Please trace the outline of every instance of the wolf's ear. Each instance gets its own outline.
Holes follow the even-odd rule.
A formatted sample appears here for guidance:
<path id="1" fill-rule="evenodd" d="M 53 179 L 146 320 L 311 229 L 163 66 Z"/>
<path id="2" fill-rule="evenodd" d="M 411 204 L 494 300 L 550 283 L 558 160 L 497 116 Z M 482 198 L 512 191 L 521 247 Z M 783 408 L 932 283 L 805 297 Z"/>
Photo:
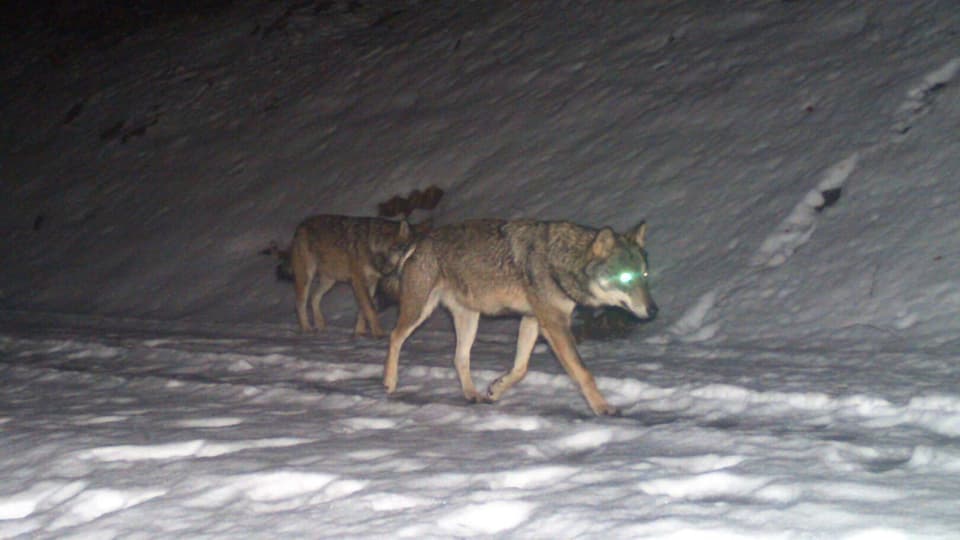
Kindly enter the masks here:
<path id="1" fill-rule="evenodd" d="M 645 245 L 645 240 L 647 229 L 647 225 L 644 220 L 642 221 L 627 233 L 627 237 L 633 240 L 639 247 L 643 248 Z"/>
<path id="2" fill-rule="evenodd" d="M 398 234 L 398 239 L 405 242 L 410 239 L 411 233 L 411 228 L 409 224 L 406 219 L 401 219 Z"/>
<path id="3" fill-rule="evenodd" d="M 601 259 L 607 259 L 612 252 L 615 245 L 615 233 L 608 227 L 601 230 L 596 236 L 591 246 L 591 254 L 594 258 Z"/>

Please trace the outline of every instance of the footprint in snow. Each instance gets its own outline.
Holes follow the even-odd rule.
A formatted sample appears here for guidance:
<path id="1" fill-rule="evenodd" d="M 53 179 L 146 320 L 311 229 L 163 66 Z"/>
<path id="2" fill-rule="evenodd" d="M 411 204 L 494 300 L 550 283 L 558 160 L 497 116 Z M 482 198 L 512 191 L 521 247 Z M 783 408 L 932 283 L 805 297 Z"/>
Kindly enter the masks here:
<path id="1" fill-rule="evenodd" d="M 751 260 L 751 264 L 756 267 L 777 267 L 783 265 L 799 247 L 805 244 L 811 238 L 822 210 L 836 202 L 842 192 L 843 185 L 852 174 L 860 160 L 860 152 L 855 152 L 827 169 L 816 186 L 812 189 L 796 204 L 791 212 L 764 241 Z"/>
<path id="2" fill-rule="evenodd" d="M 577 459 L 603 449 L 607 445 L 615 440 L 615 429 L 603 427 L 601 428 L 586 428 L 574 433 L 555 438 L 545 442 L 536 444 L 539 453 L 545 456 L 562 456 L 567 459 Z"/>
<path id="3" fill-rule="evenodd" d="M 313 442 L 309 439 L 287 438 L 273 438 L 244 441 L 219 442 L 200 439 L 180 442 L 146 445 L 123 445 L 99 447 L 82 451 L 77 454 L 80 459 L 87 459 L 107 462 L 122 461 L 138 461 L 161 460 L 189 458 L 208 458 L 241 451 L 247 449 L 288 447 Z"/>
<path id="4" fill-rule="evenodd" d="M 535 416 L 520 416 L 493 415 L 468 423 L 468 429 L 476 431 L 501 431 L 506 430 L 529 431 L 534 431 L 543 428 L 547 423 L 545 419 Z"/>
<path id="5" fill-rule="evenodd" d="M 243 419 L 236 417 L 211 417 L 207 418 L 187 419 L 173 422 L 173 426 L 187 428 L 218 428 L 235 426 L 243 423 Z"/>
<path id="6" fill-rule="evenodd" d="M 917 120 L 929 112 L 937 93 L 950 83 L 960 72 L 960 57 L 950 60 L 940 67 L 930 72 L 923 77 L 922 81 L 908 91 L 906 99 L 902 102 L 897 114 L 897 120 L 893 127 L 894 132 L 901 135 L 906 134 Z"/>
<path id="7" fill-rule="evenodd" d="M 88 415 L 84 415 L 73 420 L 73 424 L 79 426 L 89 426 L 106 424 L 123 422 L 128 420 L 128 416 L 120 415 L 104 415 L 100 416 Z"/>
<path id="8" fill-rule="evenodd" d="M 515 528 L 528 520 L 536 507 L 533 503 L 522 501 L 492 501 L 483 503 L 466 505 L 447 514 L 438 521 L 440 528 L 454 536 L 461 537 L 499 534 Z"/>
<path id="9" fill-rule="evenodd" d="M 400 422 L 387 418 L 362 417 L 346 418 L 338 422 L 341 430 L 347 433 L 353 433 L 358 431 L 377 430 L 384 430 L 396 428 Z"/>
<path id="10" fill-rule="evenodd" d="M 4 488 L 0 487 L 0 520 L 9 520 L 26 518 L 36 511 L 52 507 L 72 498 L 85 489 L 87 483 L 82 481 L 62 482 L 45 481 L 36 484 L 27 489 L 12 493 L 2 493 Z"/>
<path id="11" fill-rule="evenodd" d="M 487 480 L 491 489 L 509 489 L 538 490 L 546 487 L 555 486 L 581 471 L 577 468 L 566 466 L 540 466 L 500 472 L 492 474 Z"/>
<path id="12" fill-rule="evenodd" d="M 363 489 L 367 483 L 363 481 L 344 479 L 332 474 L 291 471 L 275 471 L 231 476 L 215 479 L 211 484 L 217 486 L 187 501 L 188 506 L 208 508 L 216 508 L 233 501 L 240 499 L 258 503 L 251 508 L 256 512 L 265 513 L 297 508 L 305 504 L 316 504 L 325 503 L 348 496 Z"/>
<path id="13" fill-rule="evenodd" d="M 155 489 L 123 490 L 104 488 L 87 490 L 81 493 L 67 503 L 66 508 L 66 513 L 57 519 L 50 525 L 50 529 L 55 530 L 67 527 L 71 527 L 90 522 L 108 514 L 120 511 L 140 504 L 165 494 L 165 490 Z"/>
<path id="14" fill-rule="evenodd" d="M 713 471 L 701 474 L 666 477 L 642 482 L 639 485 L 640 490 L 650 495 L 668 497 L 673 499 L 692 500 L 718 500 L 722 499 L 731 500 L 748 500 L 756 498 L 757 492 L 772 481 L 768 478 L 738 474 L 726 471 Z"/>

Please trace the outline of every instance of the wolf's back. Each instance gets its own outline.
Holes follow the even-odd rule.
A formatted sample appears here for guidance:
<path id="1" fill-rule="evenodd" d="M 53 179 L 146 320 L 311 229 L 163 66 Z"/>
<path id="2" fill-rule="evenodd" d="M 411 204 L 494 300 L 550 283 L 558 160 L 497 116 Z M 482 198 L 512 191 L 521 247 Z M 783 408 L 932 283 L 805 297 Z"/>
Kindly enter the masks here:
<path id="1" fill-rule="evenodd" d="M 512 237 L 504 227 L 508 222 L 500 220 L 477 220 L 439 228 L 428 236 L 425 247 L 431 257 L 435 258 L 440 271 L 459 288 L 473 288 L 479 286 L 493 286 L 505 281 L 515 280 L 518 276 L 516 264 L 513 255 Z"/>

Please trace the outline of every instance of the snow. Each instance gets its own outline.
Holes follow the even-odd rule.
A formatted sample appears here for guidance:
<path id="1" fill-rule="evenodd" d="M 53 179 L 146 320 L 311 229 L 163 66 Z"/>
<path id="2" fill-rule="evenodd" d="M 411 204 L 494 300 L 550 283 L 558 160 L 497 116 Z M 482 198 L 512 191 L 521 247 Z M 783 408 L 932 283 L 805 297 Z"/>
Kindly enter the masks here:
<path id="1" fill-rule="evenodd" d="M 52 32 L 26 20 L 0 38 L 0 142 L 0 538 L 384 538 L 955 538 L 960 528 L 960 324 L 960 13 L 952 0 L 797 2 L 765 0 L 617 2 L 281 2 L 236 1 L 95 38 Z M 290 284 L 275 282 L 272 261 L 257 254 L 272 240 L 287 241 L 299 219 L 316 212 L 370 215 L 378 202 L 435 183 L 447 192 L 432 216 L 440 224 L 483 216 L 570 220 L 623 230 L 646 218 L 658 319 L 618 339 L 585 341 L 578 347 L 604 394 L 624 415 L 597 419 L 542 342 L 535 348 L 528 376 L 494 405 L 464 404 L 451 363 L 455 341 L 449 318 L 439 312 L 404 345 L 397 395 L 387 398 L 380 382 L 386 342 L 350 336 L 355 312 L 349 288 L 337 287 L 323 302 L 332 328 L 310 337 L 297 333 Z M 474 377 L 481 386 L 498 378 L 513 357 L 517 320 L 483 319 L 473 353 Z"/>

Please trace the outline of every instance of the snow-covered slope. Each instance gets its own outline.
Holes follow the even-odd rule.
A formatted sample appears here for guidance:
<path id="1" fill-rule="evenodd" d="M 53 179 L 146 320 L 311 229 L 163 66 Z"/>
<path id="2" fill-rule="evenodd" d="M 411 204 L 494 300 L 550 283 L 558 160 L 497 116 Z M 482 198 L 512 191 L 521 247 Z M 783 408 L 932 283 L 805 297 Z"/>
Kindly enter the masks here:
<path id="1" fill-rule="evenodd" d="M 754 1 L 712 7 L 682 2 L 588 5 L 572 3 L 449 3 L 346 9 L 338 4 L 242 4 L 213 16 L 181 19 L 128 36 L 117 44 L 71 51 L 53 68 L 43 55 L 7 72 L 5 87 L 17 89 L 4 104 L 4 228 L 3 303 L 17 308 L 244 321 L 290 320 L 289 293 L 271 282 L 270 261 L 253 255 L 273 238 L 286 242 L 299 218 L 317 212 L 372 214 L 378 201 L 435 183 L 448 192 L 435 217 L 440 223 L 481 216 L 563 219 L 624 228 L 647 218 L 662 321 L 643 330 L 656 334 L 684 315 L 706 293 L 717 298 L 703 320 L 739 337 L 775 335 L 945 339 L 960 308 L 953 267 L 960 252 L 957 213 L 957 70 L 957 13 L 950 2 L 819 3 Z M 811 192 L 842 187 L 841 198 L 822 214 L 811 210 Z"/>
<path id="2" fill-rule="evenodd" d="M 147 515 L 161 518 L 171 498 L 192 509 L 269 501 L 266 510 L 314 515 L 330 503 L 340 533 L 394 530 L 405 514 L 366 524 L 348 507 L 406 509 L 447 535 L 570 531 L 574 523 L 532 492 L 555 482 L 563 492 L 587 484 L 622 502 L 601 514 L 615 536 L 682 537 L 689 528 L 768 537 L 780 529 L 790 538 L 818 532 L 820 511 L 825 532 L 856 535 L 879 517 L 857 511 L 876 503 L 888 533 L 947 536 L 959 517 L 936 501 L 957 499 L 933 479 L 956 470 L 960 295 L 960 12 L 952 0 L 896 1 L 417 2 L 238 2 L 116 30 L 99 39 L 55 34 L 26 23 L 0 49 L 0 326 L 3 403 L 11 409 L 0 427 L 16 435 L 3 473 L 19 475 L 15 487 L 0 487 L 0 531 L 95 532 L 100 502 L 116 511 L 152 498 Z M 374 381 L 385 344 L 344 339 L 355 314 L 350 292 L 340 288 L 324 303 L 335 330 L 314 338 L 295 337 L 291 286 L 274 281 L 273 262 L 257 253 L 272 240 L 287 241 L 299 219 L 316 212 L 372 215 L 384 199 L 430 185 L 447 192 L 432 217 L 440 224 L 481 216 L 563 219 L 624 229 L 645 218 L 659 318 L 622 340 L 586 343 L 581 350 L 604 389 L 641 427 L 568 417 L 584 406 L 546 351 L 538 351 L 533 374 L 495 408 L 460 408 L 449 364 L 453 340 L 447 319 L 439 314 L 400 365 L 409 400 L 384 401 Z M 189 501 L 222 478 L 195 485 L 132 481 L 133 499 L 92 486 L 112 482 L 113 447 L 160 446 L 144 452 L 186 475 L 205 464 L 204 440 L 293 440 L 277 467 L 306 474 L 290 481 L 304 489 L 278 493 L 245 476 L 234 490 Z M 500 427 L 470 440 L 479 469 L 414 494 L 408 486 L 427 477 L 444 460 L 404 455 L 459 456 L 441 442 L 463 436 L 444 427 L 452 423 Z M 475 356 L 490 374 L 503 369 L 516 331 L 513 322 L 483 323 Z M 512 480 L 470 476 L 480 469 L 502 469 L 492 450 L 515 444 L 527 455 L 515 466 L 552 470 Z M 64 422 L 29 395 L 53 393 L 77 372 L 81 383 L 63 395 L 78 407 Z M 159 430 L 161 441 L 133 442 L 140 425 L 103 395 L 115 388 Z M 473 499 L 452 519 L 437 506 L 479 482 L 516 490 Z M 249 459 L 212 461 L 238 474 L 249 464 L 268 472 L 275 447 L 253 444 Z M 286 432 L 274 422 L 246 431 L 253 418 L 273 409 L 312 412 Z M 379 454 L 333 459 L 337 448 L 368 444 L 367 436 L 401 439 Z M 342 508 L 324 497 L 341 473 L 351 476 Z M 124 421 L 88 439 L 86 420 L 115 417 Z M 930 504 L 899 520 L 892 516 L 914 494 Z M 157 403 L 186 398 L 182 418 L 167 417 Z M 76 447 L 82 468 L 54 469 L 68 448 Z M 220 395 L 239 412 L 214 412 L 201 396 Z M 231 534 L 205 525 L 202 512 L 186 534 Z M 491 514 L 513 516 L 514 526 L 486 530 Z M 601 511 L 595 504 L 571 502 L 579 516 Z M 841 487 L 826 482 L 837 471 L 853 471 Z M 784 445 L 773 427 L 796 423 Z M 411 466 L 399 482 L 384 471 Z M 315 439 L 311 429 L 349 435 Z M 408 416 L 424 428 L 404 435 Z M 193 438 L 183 426 L 214 430 Z M 670 440 L 683 451 L 669 458 Z M 662 481 L 663 464 L 677 465 Z"/>

